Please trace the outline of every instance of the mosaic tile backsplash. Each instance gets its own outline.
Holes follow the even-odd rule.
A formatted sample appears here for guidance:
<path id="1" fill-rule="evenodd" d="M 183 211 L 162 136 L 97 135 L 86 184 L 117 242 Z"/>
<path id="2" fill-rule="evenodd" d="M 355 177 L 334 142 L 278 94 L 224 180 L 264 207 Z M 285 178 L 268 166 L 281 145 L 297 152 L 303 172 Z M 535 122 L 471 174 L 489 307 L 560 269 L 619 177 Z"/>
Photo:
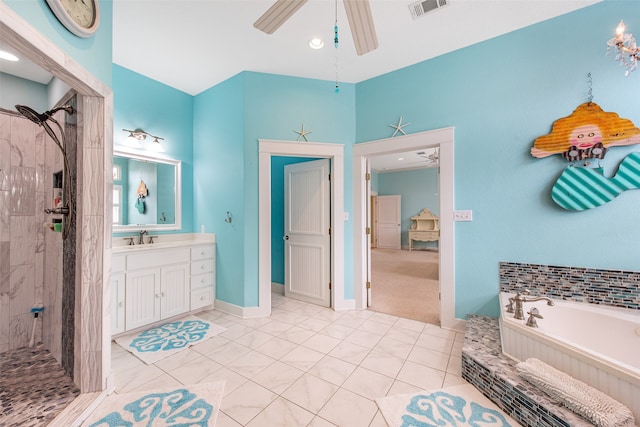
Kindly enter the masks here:
<path id="1" fill-rule="evenodd" d="M 552 298 L 640 310 L 640 272 L 556 266 L 507 262 L 500 262 L 499 267 L 500 291 L 505 292 L 516 292 L 524 288 L 529 289 L 533 295 L 544 295 Z"/>

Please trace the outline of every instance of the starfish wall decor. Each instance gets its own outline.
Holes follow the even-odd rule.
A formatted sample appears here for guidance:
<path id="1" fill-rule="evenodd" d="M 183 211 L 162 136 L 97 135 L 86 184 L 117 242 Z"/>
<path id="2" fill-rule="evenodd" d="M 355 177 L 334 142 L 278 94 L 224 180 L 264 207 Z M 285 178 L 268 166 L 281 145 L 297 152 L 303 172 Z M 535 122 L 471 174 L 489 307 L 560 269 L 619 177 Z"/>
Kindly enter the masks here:
<path id="1" fill-rule="evenodd" d="M 394 132 L 392 136 L 393 137 L 395 137 L 398 133 L 399 132 L 403 134 L 404 135 L 406 135 L 405 131 L 402 129 L 410 124 L 411 123 L 402 123 L 402 117 L 401 115 L 397 125 L 391 124 L 388 125 L 396 130 Z"/>
<path id="2" fill-rule="evenodd" d="M 309 142 L 306 135 L 307 135 L 313 132 L 309 131 L 306 131 L 304 128 L 304 124 L 303 123 L 300 131 L 295 130 L 293 131 L 299 135 L 297 139 L 297 141 L 301 141 L 301 137 L 302 139 L 303 137 L 305 142 Z"/>

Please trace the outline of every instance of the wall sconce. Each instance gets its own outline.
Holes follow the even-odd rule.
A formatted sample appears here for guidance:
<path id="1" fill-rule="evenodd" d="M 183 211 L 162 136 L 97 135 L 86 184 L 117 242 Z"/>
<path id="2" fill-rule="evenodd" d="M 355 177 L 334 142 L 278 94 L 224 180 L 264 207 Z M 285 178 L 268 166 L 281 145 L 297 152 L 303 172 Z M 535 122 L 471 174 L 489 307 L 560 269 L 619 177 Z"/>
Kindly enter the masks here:
<path id="1" fill-rule="evenodd" d="M 640 53 L 640 49 L 636 46 L 636 42 L 632 34 L 625 34 L 625 25 L 622 19 L 616 28 L 616 36 L 607 42 L 608 47 L 607 50 L 609 54 L 611 48 L 615 48 L 616 52 L 615 60 L 625 67 L 625 76 L 627 76 L 638 68 L 638 57 Z"/>
<path id="2" fill-rule="evenodd" d="M 160 145 L 160 141 L 165 139 L 148 133 L 141 129 L 138 128 L 134 130 L 122 129 L 126 132 L 129 132 L 127 139 L 126 145 L 131 146 L 135 148 L 145 148 L 144 142 L 148 136 L 154 140 L 146 147 L 149 151 L 164 152 L 164 148 Z"/>

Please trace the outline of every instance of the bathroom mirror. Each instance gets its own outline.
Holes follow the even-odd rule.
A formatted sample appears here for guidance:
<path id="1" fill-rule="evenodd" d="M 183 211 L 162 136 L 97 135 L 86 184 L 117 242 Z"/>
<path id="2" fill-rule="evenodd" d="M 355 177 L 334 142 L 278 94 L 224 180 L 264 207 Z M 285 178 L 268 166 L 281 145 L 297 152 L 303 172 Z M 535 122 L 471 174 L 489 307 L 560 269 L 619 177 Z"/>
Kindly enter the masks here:
<path id="1" fill-rule="evenodd" d="M 147 230 L 181 230 L 181 161 L 115 149 L 114 153 L 113 168 L 113 233 Z"/>

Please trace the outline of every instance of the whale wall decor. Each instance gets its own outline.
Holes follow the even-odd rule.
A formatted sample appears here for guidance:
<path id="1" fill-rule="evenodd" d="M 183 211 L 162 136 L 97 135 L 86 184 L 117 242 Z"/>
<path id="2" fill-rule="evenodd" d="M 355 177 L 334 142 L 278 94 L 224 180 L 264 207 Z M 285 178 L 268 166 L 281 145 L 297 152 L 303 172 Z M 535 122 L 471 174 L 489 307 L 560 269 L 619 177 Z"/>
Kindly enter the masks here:
<path id="1" fill-rule="evenodd" d="M 603 111 L 600 106 L 591 101 L 578 106 L 571 115 L 557 120 L 553 124 L 551 133 L 537 138 L 531 150 L 532 157 L 542 158 L 558 154 L 570 162 L 552 187 L 552 198 L 556 204 L 567 210 L 580 211 L 597 207 L 609 202 L 627 190 L 640 188 L 640 153 L 632 153 L 622 160 L 615 175 L 611 178 L 605 177 L 599 162 L 611 147 L 640 144 L 640 130 L 629 119 L 621 118 L 615 113 Z"/>

